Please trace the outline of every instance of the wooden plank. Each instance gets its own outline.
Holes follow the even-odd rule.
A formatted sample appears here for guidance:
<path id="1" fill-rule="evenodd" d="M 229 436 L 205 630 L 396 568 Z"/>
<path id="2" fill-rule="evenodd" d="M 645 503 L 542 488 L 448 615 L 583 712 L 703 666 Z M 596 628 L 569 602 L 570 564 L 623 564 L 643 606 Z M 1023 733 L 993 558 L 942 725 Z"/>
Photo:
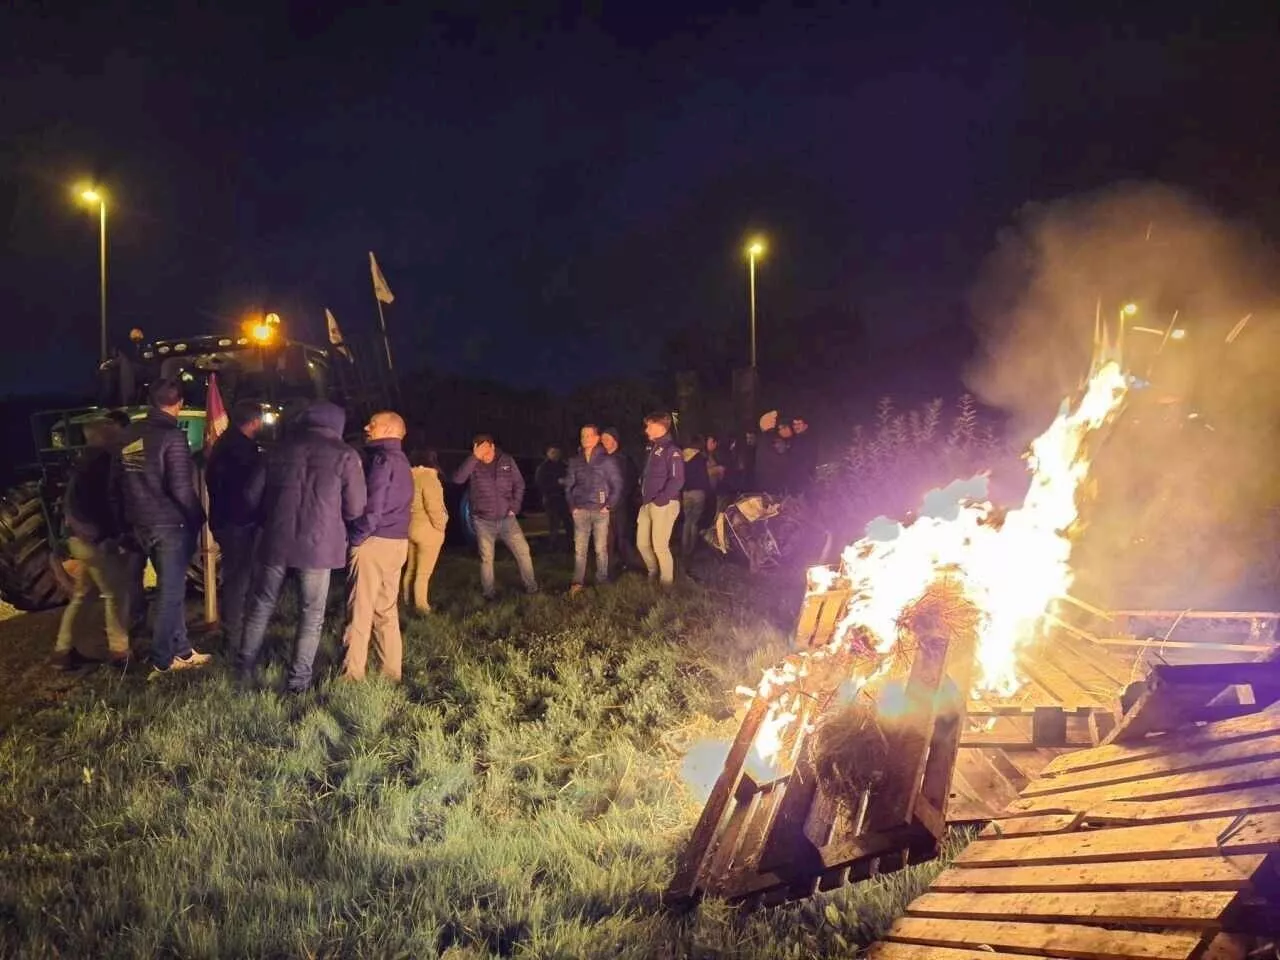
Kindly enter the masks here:
<path id="1" fill-rule="evenodd" d="M 1136 742 L 1150 734 L 1178 728 L 1187 725 L 1195 719 L 1190 714 L 1198 708 L 1204 706 L 1222 690 L 1224 686 L 1217 684 L 1173 685 L 1164 686 L 1152 684 L 1140 695 L 1135 703 L 1126 711 L 1114 730 L 1104 739 L 1104 744 Z"/>
<path id="2" fill-rule="evenodd" d="M 878 796 L 874 798 L 867 817 L 867 829 L 874 831 L 888 830 L 909 822 L 924 774 L 937 706 L 937 692 L 944 677 L 950 638 L 941 636 L 920 637 L 905 685 L 904 696 L 905 702 L 902 714 L 892 717 L 879 717 L 887 736 L 891 734 L 902 763 L 893 776 L 886 778 Z"/>
<path id="3" fill-rule="evenodd" d="M 1166 649 L 1193 650 L 1209 650 L 1226 652 L 1265 653 L 1276 649 L 1276 644 L 1235 643 L 1227 641 L 1214 641 L 1164 640 L 1157 638 L 1099 637 L 1096 642 L 1104 646 L 1146 648 L 1158 651 Z"/>
<path id="4" fill-rule="evenodd" d="M 816 628 L 813 637 L 813 645 L 819 645 L 829 641 L 851 595 L 851 590 L 845 589 L 831 590 L 826 594 L 817 618 Z"/>
<path id="5" fill-rule="evenodd" d="M 1151 679 L 1156 686 L 1171 685 L 1211 685 L 1254 684 L 1273 685 L 1280 684 L 1280 662 L 1263 660 L 1239 662 L 1180 665 L 1157 665 L 1152 668 Z"/>
<path id="6" fill-rule="evenodd" d="M 1210 742 L 1221 744 L 1236 740 L 1264 737 L 1280 731 L 1280 704 L 1258 713 L 1180 732 L 1174 735 L 1132 745 L 1117 744 L 1059 756 L 1045 768 L 1045 773 L 1059 774 L 1069 771 L 1129 762 Z"/>
<path id="7" fill-rule="evenodd" d="M 1008 811 L 1025 813 L 1046 812 L 1050 809 L 1089 810 L 1096 804 L 1112 800 L 1150 801 L 1199 796 L 1252 784 L 1259 785 L 1280 783 L 1280 757 L 1216 769 L 1155 777 L 1134 782 L 1034 797 L 1023 797 L 1009 805 Z"/>
<path id="8" fill-rule="evenodd" d="M 1052 814 L 1003 820 L 994 820 L 980 833 L 978 837 L 992 839 L 1005 836 L 1043 835 L 1069 832 L 1077 829 L 1083 819 L 1083 813 L 1076 812 L 1065 814 Z"/>
<path id="9" fill-rule="evenodd" d="M 1248 889 L 1252 878 L 1266 861 L 1265 853 L 1225 858 L 1218 856 L 1177 859 L 985 868 L 956 866 L 943 871 L 930 887 L 930 891 L 960 893 L 1059 891 L 1063 892 L 1156 891 L 1203 891 Z"/>
<path id="10" fill-rule="evenodd" d="M 1111 698 L 1104 692 L 1093 691 L 1054 665 L 1048 657 L 1024 656 L 1018 661 L 1025 673 L 1048 691 L 1054 699 L 1056 705 L 1069 707 L 1084 706 L 1104 706 L 1109 705 Z"/>
<path id="11" fill-rule="evenodd" d="M 1063 632 L 1055 637 L 1055 646 L 1061 650 L 1070 651 L 1072 655 L 1069 662 L 1079 669 L 1088 671 L 1087 676 L 1096 676 L 1102 688 L 1112 692 L 1111 700 L 1118 699 L 1119 693 L 1132 679 L 1132 668 L 1107 651 L 1099 649 L 1096 642 L 1077 637 Z"/>
<path id="12" fill-rule="evenodd" d="M 1280 612 L 1254 611 L 1250 612 L 1228 611 L 1200 611 L 1190 610 L 1184 611 L 1162 610 L 1118 610 L 1111 612 L 1112 616 L 1134 619 L 1182 619 L 1187 620 L 1202 619 L 1225 620 L 1280 620 Z"/>
<path id="13" fill-rule="evenodd" d="M 760 791 L 754 791 L 747 800 L 736 800 L 723 829 L 719 831 L 710 849 L 704 872 L 704 876 L 708 884 L 713 884 L 728 874 L 739 854 L 743 831 L 753 816 L 760 799 Z"/>
<path id="14" fill-rule="evenodd" d="M 695 895 L 698 879 L 710 846 L 742 779 L 744 763 L 767 712 L 769 704 L 765 698 L 756 695 L 749 707 L 742 724 L 726 758 L 724 767 L 714 786 L 680 859 L 675 874 L 666 891 L 666 897 L 675 900 L 687 900 Z"/>
<path id="15" fill-rule="evenodd" d="M 1189 928 L 1207 930 L 1219 930 L 1221 916 L 1238 894 L 1234 891 L 1114 892 L 1102 897 L 1090 892 L 995 893 L 979 894 L 928 892 L 918 898 L 907 907 L 907 916 L 947 919 L 991 920 L 1009 919 L 1042 923 L 1068 922 Z"/>
<path id="16" fill-rule="evenodd" d="M 955 864 L 993 866 L 1015 866 L 1021 864 L 1076 863 L 1157 859 L 1264 853 L 1280 850 L 1280 813 L 1234 816 L 1182 822 L 1082 831 L 1058 835 L 977 839 L 956 857 Z"/>
<path id="17" fill-rule="evenodd" d="M 1213 769 L 1280 756 L 1280 733 L 1268 737 L 1234 742 L 1221 746 L 1209 744 L 1187 750 L 1176 751 L 1117 766 L 1098 768 L 1052 776 L 1044 776 L 1028 785 L 1021 795 L 1029 797 L 1061 793 L 1080 788 L 1099 787 L 1146 779 L 1156 776 Z"/>
<path id="18" fill-rule="evenodd" d="M 963 949 L 907 943 L 898 943 L 881 941 L 872 945 L 866 954 L 867 960 L 1027 960 L 1027 954 L 1009 954 L 977 949 Z"/>
<path id="19" fill-rule="evenodd" d="M 1181 931 L 1162 933 L 1115 931 L 1085 924 L 1043 924 L 1009 921 L 942 920 L 933 918 L 905 917 L 896 922 L 885 939 L 897 943 L 910 943 L 978 950 L 1002 951 L 1076 960 L 1190 960 L 1205 937 L 1198 931 Z"/>
<path id="20" fill-rule="evenodd" d="M 1280 811 L 1280 791 L 1274 786 L 1250 786 L 1242 788 L 1171 800 L 1143 801 L 1139 802 L 1119 800 L 1106 802 L 1090 807 L 1087 816 L 1090 823 L 1106 824 L 1111 823 L 1149 822 L 1153 823 L 1177 820 Z"/>

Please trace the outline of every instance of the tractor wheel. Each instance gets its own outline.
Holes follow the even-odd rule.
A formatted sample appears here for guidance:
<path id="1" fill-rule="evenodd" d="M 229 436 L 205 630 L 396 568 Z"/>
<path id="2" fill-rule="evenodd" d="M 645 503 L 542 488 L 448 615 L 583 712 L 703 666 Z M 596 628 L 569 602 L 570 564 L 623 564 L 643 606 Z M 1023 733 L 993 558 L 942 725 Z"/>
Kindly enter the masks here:
<path id="1" fill-rule="evenodd" d="M 46 517 L 40 501 L 38 482 L 29 482 L 7 491 L 0 499 L 0 598 L 21 610 L 30 611 L 45 609 L 67 603 L 68 589 L 64 579 L 60 579 L 55 568 L 57 560 L 49 544 Z"/>

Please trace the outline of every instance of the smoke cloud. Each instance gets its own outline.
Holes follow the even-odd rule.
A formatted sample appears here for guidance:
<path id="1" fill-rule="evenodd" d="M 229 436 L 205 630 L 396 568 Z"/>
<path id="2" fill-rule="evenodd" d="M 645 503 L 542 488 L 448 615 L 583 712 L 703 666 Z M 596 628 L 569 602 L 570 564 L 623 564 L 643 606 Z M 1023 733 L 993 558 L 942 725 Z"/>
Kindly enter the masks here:
<path id="1" fill-rule="evenodd" d="M 1126 185 L 1091 195 L 1026 207 L 1000 238 L 972 294 L 971 306 L 981 348 L 965 379 L 979 399 L 1008 412 L 1016 440 L 1029 440 L 1052 419 L 1062 398 L 1075 393 L 1087 377 L 1099 319 L 1111 343 L 1117 342 L 1126 304 L 1137 310 L 1124 318 L 1122 362 L 1138 380 L 1117 423 L 1094 443 L 1094 470 L 1081 512 L 1084 522 L 1075 556 L 1080 596 L 1114 608 L 1252 605 L 1274 606 L 1280 586 L 1280 474 L 1276 449 L 1280 410 L 1280 316 L 1276 251 L 1250 229 L 1229 221 L 1188 195 L 1160 185 Z"/>

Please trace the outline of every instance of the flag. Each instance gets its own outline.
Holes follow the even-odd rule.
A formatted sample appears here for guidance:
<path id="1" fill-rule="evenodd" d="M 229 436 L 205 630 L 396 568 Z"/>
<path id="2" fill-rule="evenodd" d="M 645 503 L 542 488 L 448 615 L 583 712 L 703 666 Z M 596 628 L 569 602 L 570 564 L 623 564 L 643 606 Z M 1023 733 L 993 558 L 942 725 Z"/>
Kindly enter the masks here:
<path id="1" fill-rule="evenodd" d="M 204 448 L 207 453 L 229 425 L 229 418 L 223 401 L 218 386 L 216 373 L 210 373 L 208 385 L 206 408 L 206 420 L 204 438 Z"/>
<path id="2" fill-rule="evenodd" d="M 374 254 L 371 250 L 369 254 L 372 279 L 376 300 L 389 305 L 394 301 L 394 297 L 377 263 Z"/>
<path id="3" fill-rule="evenodd" d="M 325 312 L 327 324 L 329 341 L 332 347 L 339 353 L 349 359 L 351 358 L 350 350 L 345 343 L 341 330 L 336 319 L 330 310 L 326 307 Z"/>

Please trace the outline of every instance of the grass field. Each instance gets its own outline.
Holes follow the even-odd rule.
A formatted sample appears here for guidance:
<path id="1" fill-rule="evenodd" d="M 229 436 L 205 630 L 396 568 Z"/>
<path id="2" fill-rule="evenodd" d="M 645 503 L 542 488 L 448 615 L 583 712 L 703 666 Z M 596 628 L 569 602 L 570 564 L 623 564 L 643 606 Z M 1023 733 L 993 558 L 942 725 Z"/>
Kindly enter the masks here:
<path id="1" fill-rule="evenodd" d="M 290 701 L 269 690 L 239 695 L 222 665 L 148 685 L 138 676 L 94 670 L 60 704 L 25 714 L 0 738 L 0 950 L 6 956 L 489 957 L 850 957 L 934 876 L 928 865 L 791 907 L 745 915 L 713 902 L 684 917 L 663 911 L 658 899 L 701 806 L 678 776 L 685 747 L 700 736 L 733 734 L 731 691 L 783 651 L 787 599 L 719 576 L 711 588 L 688 583 L 665 595 L 634 576 L 571 601 L 562 597 L 568 570 L 540 563 L 546 593 L 482 605 L 471 557 L 447 556 L 433 588 L 439 612 L 406 628 L 405 683 L 330 684 Z M 340 617 L 335 609 L 322 650 L 331 665 Z M 282 670 L 277 660 L 266 675 L 278 687 Z M 287 623 L 272 627 L 282 653 Z"/>

